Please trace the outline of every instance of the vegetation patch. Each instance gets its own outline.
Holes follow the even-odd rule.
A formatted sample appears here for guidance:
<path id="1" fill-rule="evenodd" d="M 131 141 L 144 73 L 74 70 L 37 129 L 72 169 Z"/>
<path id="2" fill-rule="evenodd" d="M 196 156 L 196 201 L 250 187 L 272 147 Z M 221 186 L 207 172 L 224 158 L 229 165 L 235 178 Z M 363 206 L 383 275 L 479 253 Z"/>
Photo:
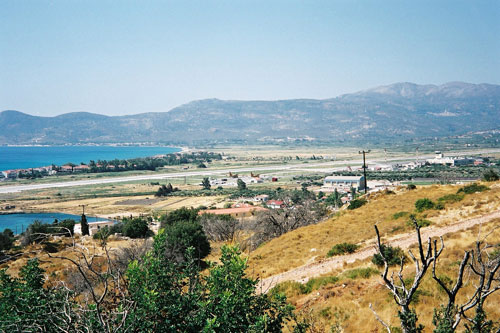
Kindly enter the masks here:
<path id="1" fill-rule="evenodd" d="M 330 249 L 327 254 L 327 257 L 329 257 L 346 254 L 347 253 L 354 253 L 359 247 L 360 246 L 355 244 L 349 243 L 339 243 L 341 244 L 337 244 Z"/>
<path id="2" fill-rule="evenodd" d="M 317 290 L 323 286 L 336 283 L 339 281 L 339 277 L 335 276 L 327 276 L 325 277 L 319 277 L 310 279 L 306 284 L 301 285 L 301 290 L 302 294 L 308 294 L 313 291 Z"/>
<path id="3" fill-rule="evenodd" d="M 424 219 L 416 219 L 417 225 L 420 227 L 426 227 L 432 224 L 432 222 L 428 220 Z M 413 219 L 410 219 L 406 221 L 406 225 L 411 227 L 415 226 L 414 225 Z"/>
<path id="4" fill-rule="evenodd" d="M 394 214 L 393 214 L 392 218 L 395 220 L 399 219 L 399 218 L 408 216 L 409 214 L 409 212 L 405 211 L 400 211 L 398 212 Z"/>
<path id="5" fill-rule="evenodd" d="M 485 185 L 481 185 L 476 183 L 472 183 L 474 184 L 464 186 L 457 191 L 457 194 L 463 193 L 466 194 L 471 194 L 481 192 L 483 192 L 490 189 L 489 187 Z"/>
<path id="6" fill-rule="evenodd" d="M 458 194 L 448 194 L 438 198 L 438 202 L 447 203 L 452 203 L 461 201 L 464 197 L 464 194 L 460 193 L 456 193 Z"/>
<path id="7" fill-rule="evenodd" d="M 401 261 L 405 261 L 406 257 L 403 250 L 398 247 L 393 247 L 389 245 L 381 245 L 381 251 L 386 259 L 389 266 L 400 265 Z M 384 266 L 384 261 L 382 257 L 378 252 L 372 257 L 372 262 L 376 265 L 380 267 Z"/>
<path id="8" fill-rule="evenodd" d="M 346 271 L 343 274 L 346 278 L 353 279 L 363 278 L 364 279 L 370 278 L 371 276 L 379 273 L 380 272 L 376 269 L 371 267 L 367 267 L 363 268 L 358 268 Z"/>
<path id="9" fill-rule="evenodd" d="M 367 202 L 366 200 L 361 198 L 362 199 L 356 199 L 352 201 L 348 207 L 349 210 L 353 210 L 358 208 L 366 204 Z"/>
<path id="10" fill-rule="evenodd" d="M 435 208 L 435 203 L 431 200 L 427 198 L 421 198 L 423 199 L 418 199 L 415 203 L 415 207 L 417 211 L 418 212 L 422 212 L 422 211 L 431 209 Z"/>

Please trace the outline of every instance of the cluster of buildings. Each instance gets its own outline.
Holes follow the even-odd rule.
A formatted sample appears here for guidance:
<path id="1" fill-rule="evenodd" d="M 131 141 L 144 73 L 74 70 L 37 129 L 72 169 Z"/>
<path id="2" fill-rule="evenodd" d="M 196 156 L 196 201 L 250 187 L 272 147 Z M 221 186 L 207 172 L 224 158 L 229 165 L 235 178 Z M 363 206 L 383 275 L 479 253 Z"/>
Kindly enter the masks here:
<path id="1" fill-rule="evenodd" d="M 435 155 L 432 159 L 428 159 L 425 161 L 429 164 L 437 164 L 451 166 L 457 166 L 474 165 L 478 166 L 484 164 L 484 159 L 479 157 L 449 157 L 445 156 L 442 152 L 436 150 Z"/>
<path id="2" fill-rule="evenodd" d="M 249 176 L 238 176 L 240 175 L 230 173 L 228 177 L 220 178 L 210 178 L 210 185 L 214 187 L 222 186 L 223 187 L 237 187 L 238 180 L 242 180 L 246 184 L 255 184 L 262 183 L 265 181 L 269 181 L 274 182 L 279 181 L 277 177 L 268 176 L 264 175 L 256 175 L 252 174 Z"/>

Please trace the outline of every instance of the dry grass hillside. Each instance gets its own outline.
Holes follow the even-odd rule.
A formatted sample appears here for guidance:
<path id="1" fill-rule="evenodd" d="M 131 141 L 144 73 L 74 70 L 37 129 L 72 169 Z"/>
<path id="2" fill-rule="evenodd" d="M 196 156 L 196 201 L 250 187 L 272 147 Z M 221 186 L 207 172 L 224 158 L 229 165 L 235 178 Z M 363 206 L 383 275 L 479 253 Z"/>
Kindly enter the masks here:
<path id="1" fill-rule="evenodd" d="M 391 295 L 383 284 L 380 275 L 381 269 L 368 260 L 348 265 L 324 275 L 310 280 L 307 284 L 303 285 L 297 282 L 286 282 L 277 286 L 275 290 L 285 292 L 290 300 L 296 307 L 299 314 L 309 319 L 314 326 L 316 332 L 330 332 L 331 327 L 336 327 L 345 332 L 382 332 L 386 331 L 377 321 L 369 307 L 370 302 L 381 318 L 392 326 L 399 327 L 398 310 Z M 444 237 L 445 248 L 438 261 L 437 274 L 440 278 L 450 281 L 455 281 L 459 264 L 464 255 L 464 251 L 472 249 L 476 240 L 488 235 L 487 240 L 490 244 L 500 245 L 500 238 L 499 219 L 484 226 L 477 226 L 464 232 Z M 447 302 L 447 295 L 433 280 L 429 271 L 420 287 L 413 305 L 419 316 L 419 322 L 425 325 L 425 332 L 432 332 L 433 327 L 432 322 L 433 309 Z M 500 317 L 500 291 L 487 299 L 485 308 L 489 318 L 498 321 Z M 465 297 L 472 295 L 473 283 L 466 274 L 465 281 L 465 288 L 459 293 L 458 304 L 465 301 Z M 409 263 L 403 272 L 405 277 L 413 278 L 415 270 L 413 264 Z M 464 330 L 462 324 L 458 331 Z"/>
<path id="2" fill-rule="evenodd" d="M 487 184 L 491 189 L 484 192 L 465 195 L 461 201 L 444 203 L 445 208 L 441 210 L 429 210 L 419 213 L 415 212 L 415 203 L 418 199 L 427 198 L 436 201 L 443 196 L 457 193 L 461 186 L 455 185 L 419 187 L 415 190 L 399 189 L 394 194 L 382 193 L 371 195 L 367 204 L 355 210 L 343 210 L 336 216 L 321 223 L 297 229 L 262 245 L 250 254 L 249 262 L 250 266 L 249 272 L 255 277 L 264 278 L 298 267 L 305 264 L 320 261 L 325 258 L 327 253 L 334 245 L 345 242 L 358 244 L 362 248 L 373 244 L 375 235 L 373 225 L 377 224 L 383 237 L 387 237 L 411 231 L 413 227 L 406 223 L 409 219 L 408 214 L 415 213 L 418 218 L 430 221 L 432 227 L 438 227 L 453 223 L 463 219 L 481 215 L 496 210 L 500 207 L 500 182 Z"/>

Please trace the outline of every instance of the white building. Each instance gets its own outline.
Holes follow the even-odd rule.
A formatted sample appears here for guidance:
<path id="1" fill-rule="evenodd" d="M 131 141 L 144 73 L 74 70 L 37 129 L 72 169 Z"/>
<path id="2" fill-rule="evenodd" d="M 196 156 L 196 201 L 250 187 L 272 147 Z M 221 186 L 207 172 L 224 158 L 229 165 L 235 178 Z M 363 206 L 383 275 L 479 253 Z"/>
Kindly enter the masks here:
<path id="1" fill-rule="evenodd" d="M 430 164 L 437 164 L 453 166 L 465 165 L 474 164 L 475 160 L 476 159 L 472 159 L 465 157 L 445 157 L 443 153 L 439 151 L 436 151 L 435 154 L 434 158 L 430 159 L 427 159 L 426 162 Z"/>
<path id="2" fill-rule="evenodd" d="M 103 228 L 107 226 L 109 228 L 115 224 L 115 223 L 116 222 L 107 220 L 107 221 L 88 222 L 89 226 L 89 235 L 91 236 L 97 232 L 102 228 Z M 81 225 L 80 223 L 75 223 L 74 229 L 74 233 L 77 234 L 81 235 L 82 234 Z"/>
<path id="3" fill-rule="evenodd" d="M 364 176 L 329 176 L 324 179 L 324 183 L 321 190 L 327 192 L 332 192 L 336 189 L 340 192 L 345 192 L 349 191 L 351 187 L 352 187 L 359 191 L 364 189 Z"/>

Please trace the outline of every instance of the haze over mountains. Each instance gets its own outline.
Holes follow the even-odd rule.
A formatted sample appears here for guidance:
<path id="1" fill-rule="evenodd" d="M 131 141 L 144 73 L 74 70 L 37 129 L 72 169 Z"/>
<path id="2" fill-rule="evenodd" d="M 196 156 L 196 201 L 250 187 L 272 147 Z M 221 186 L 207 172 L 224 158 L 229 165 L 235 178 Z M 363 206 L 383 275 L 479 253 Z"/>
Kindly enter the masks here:
<path id="1" fill-rule="evenodd" d="M 500 85 L 452 82 L 441 85 L 419 85 L 411 83 L 397 83 L 324 100 L 302 99 L 271 101 L 228 101 L 212 99 L 194 101 L 165 112 L 118 116 L 107 116 L 84 112 L 69 113 L 54 117 L 40 117 L 9 110 L 0 112 L 0 144 L 74 144 L 97 143 L 158 143 L 187 144 L 203 142 L 245 142 L 252 143 L 295 140 L 342 141 L 399 140 L 404 139 L 458 135 L 470 132 L 500 129 Z"/>

